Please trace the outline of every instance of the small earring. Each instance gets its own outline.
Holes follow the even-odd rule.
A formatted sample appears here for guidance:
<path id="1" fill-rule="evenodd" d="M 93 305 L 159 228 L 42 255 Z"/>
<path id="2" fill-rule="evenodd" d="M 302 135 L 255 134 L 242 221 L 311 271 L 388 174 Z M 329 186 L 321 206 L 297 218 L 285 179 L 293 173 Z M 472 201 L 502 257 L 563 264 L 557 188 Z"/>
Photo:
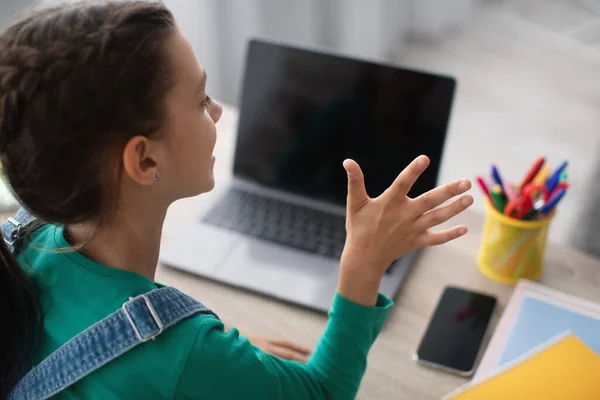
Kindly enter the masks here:
<path id="1" fill-rule="evenodd" d="M 157 171 L 154 178 L 154 183 L 158 183 L 160 180 L 160 173 L 161 172 Z"/>

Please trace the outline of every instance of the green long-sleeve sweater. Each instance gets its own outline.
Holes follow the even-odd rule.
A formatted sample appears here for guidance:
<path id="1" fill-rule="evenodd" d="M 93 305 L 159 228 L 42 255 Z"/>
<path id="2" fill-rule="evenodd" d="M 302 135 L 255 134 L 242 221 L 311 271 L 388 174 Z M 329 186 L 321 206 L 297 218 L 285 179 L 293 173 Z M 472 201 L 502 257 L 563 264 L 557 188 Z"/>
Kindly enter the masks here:
<path id="1" fill-rule="evenodd" d="M 308 364 L 283 360 L 265 353 L 254 346 L 234 328 L 224 333 L 223 323 L 212 316 L 197 315 L 167 330 L 155 340 L 141 345 L 101 368 L 58 395 L 58 399 L 271 399 L 354 399 L 366 366 L 367 354 L 388 315 L 392 301 L 380 295 L 376 307 L 362 307 L 337 295 L 333 303 L 328 324 L 316 349 Z M 30 274 L 34 274 L 41 288 L 42 302 L 45 314 L 44 331 L 36 361 L 39 362 L 75 335 L 118 309 L 129 298 L 157 288 L 156 284 L 137 274 L 101 265 L 76 252 L 55 252 L 70 247 L 63 237 L 63 228 L 47 224 L 34 233 L 26 248 L 19 256 L 19 261 Z"/>

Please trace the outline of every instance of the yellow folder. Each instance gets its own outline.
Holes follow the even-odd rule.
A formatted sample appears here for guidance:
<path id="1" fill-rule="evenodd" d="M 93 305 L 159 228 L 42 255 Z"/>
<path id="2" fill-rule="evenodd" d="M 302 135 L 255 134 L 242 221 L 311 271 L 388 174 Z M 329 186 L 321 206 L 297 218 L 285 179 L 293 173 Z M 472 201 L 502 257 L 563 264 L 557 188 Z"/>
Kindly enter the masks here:
<path id="1" fill-rule="evenodd" d="M 600 356 L 591 349 L 573 334 L 568 334 L 552 344 L 536 352 L 529 357 L 515 363 L 497 374 L 449 395 L 444 399 L 453 400 L 502 400 L 563 399 L 568 400 L 572 399 L 585 400 L 600 399 Z"/>

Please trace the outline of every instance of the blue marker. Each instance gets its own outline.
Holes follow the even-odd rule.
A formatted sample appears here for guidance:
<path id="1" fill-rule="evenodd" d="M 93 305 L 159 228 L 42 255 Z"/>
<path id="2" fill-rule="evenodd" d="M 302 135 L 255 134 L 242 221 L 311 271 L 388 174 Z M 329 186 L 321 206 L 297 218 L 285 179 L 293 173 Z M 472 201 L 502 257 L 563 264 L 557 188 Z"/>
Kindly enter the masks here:
<path id="1" fill-rule="evenodd" d="M 548 200 L 542 207 L 539 212 L 543 215 L 547 215 L 551 213 L 555 208 L 559 202 L 564 196 L 566 194 L 566 190 L 564 189 L 559 189 L 555 194 L 551 196 Z"/>
<path id="2" fill-rule="evenodd" d="M 503 181 L 499 173 L 498 169 L 495 165 L 491 165 L 491 174 L 493 179 L 495 183 L 499 185 L 502 190 L 501 191 L 501 195 L 505 200 L 506 198 L 506 194 L 504 190 L 505 186 Z"/>
<path id="3" fill-rule="evenodd" d="M 556 187 L 560 181 L 560 177 L 562 173 L 565 169 L 567 167 L 568 163 L 569 162 L 565 161 L 554 171 L 546 181 L 545 184 L 548 193 L 552 194 Z"/>

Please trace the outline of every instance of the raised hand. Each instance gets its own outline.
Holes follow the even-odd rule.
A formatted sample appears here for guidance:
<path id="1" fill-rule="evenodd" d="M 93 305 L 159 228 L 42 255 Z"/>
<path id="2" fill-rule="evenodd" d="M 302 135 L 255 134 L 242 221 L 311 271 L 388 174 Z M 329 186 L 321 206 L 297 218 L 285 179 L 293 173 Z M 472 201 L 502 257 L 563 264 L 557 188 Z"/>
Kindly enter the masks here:
<path id="1" fill-rule="evenodd" d="M 346 292 L 356 291 L 356 280 L 362 280 L 370 284 L 371 290 L 358 290 L 370 294 L 362 299 L 358 296 L 357 302 L 372 305 L 376 298 L 378 291 L 373 292 L 373 287 L 378 287 L 386 268 L 395 260 L 407 253 L 418 248 L 446 243 L 467 233 L 467 227 L 462 225 L 439 232 L 433 232 L 429 229 L 448 220 L 468 208 L 473 202 L 472 196 L 466 195 L 440 207 L 445 202 L 471 189 L 471 182 L 465 179 L 438 187 L 414 199 L 410 199 L 407 195 L 413 185 L 429 164 L 428 156 L 420 156 L 413 161 L 396 179 L 390 187 L 377 198 L 370 198 L 366 192 L 363 174 L 358 164 L 352 160 L 346 160 L 343 165 L 348 175 L 348 192 L 346 226 L 347 236 L 345 248 L 342 256 L 339 292 L 346 297 L 356 297 Z"/>

